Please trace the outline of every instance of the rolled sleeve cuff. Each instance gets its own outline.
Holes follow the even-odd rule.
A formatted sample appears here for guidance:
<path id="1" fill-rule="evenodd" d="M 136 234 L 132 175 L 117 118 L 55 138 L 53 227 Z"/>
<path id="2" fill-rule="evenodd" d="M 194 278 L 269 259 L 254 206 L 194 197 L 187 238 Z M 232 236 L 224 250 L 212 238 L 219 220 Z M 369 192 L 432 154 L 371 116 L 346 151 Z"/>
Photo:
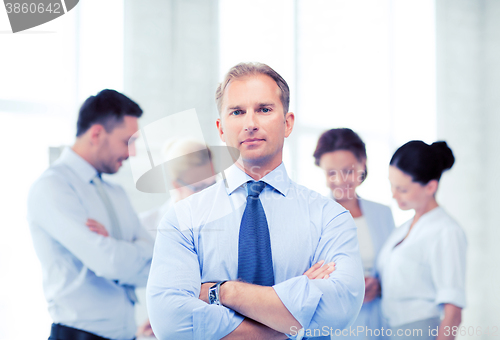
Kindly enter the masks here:
<path id="1" fill-rule="evenodd" d="M 435 301 L 437 305 L 441 304 L 445 304 L 447 303 L 455 305 L 458 307 L 465 308 L 466 304 L 464 291 L 463 293 L 462 291 L 455 289 L 447 289 L 445 290 L 439 290 Z"/>
<path id="2" fill-rule="evenodd" d="M 195 340 L 205 340 L 212 339 L 217 340 L 224 337 L 235 330 L 241 323 L 244 319 L 244 317 L 230 309 L 223 306 L 213 305 L 208 305 L 198 308 L 193 311 L 193 331 Z"/>
<path id="3" fill-rule="evenodd" d="M 311 283 L 308 277 L 304 275 L 284 281 L 274 286 L 273 287 L 275 291 L 282 302 L 288 310 L 300 324 L 304 328 L 308 328 L 314 315 L 323 294 L 321 290 Z"/>

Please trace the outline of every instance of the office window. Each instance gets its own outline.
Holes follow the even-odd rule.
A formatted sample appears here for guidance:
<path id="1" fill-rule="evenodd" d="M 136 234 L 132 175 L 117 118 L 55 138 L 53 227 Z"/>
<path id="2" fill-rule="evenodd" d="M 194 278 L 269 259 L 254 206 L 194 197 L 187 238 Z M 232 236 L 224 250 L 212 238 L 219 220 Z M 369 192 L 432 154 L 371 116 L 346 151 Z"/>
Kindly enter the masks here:
<path id="1" fill-rule="evenodd" d="M 285 163 L 292 178 L 298 182 L 327 195 L 324 176 L 321 170 L 315 167 L 312 155 L 319 135 L 329 128 L 348 127 L 359 133 L 367 145 L 369 176 L 359 189 L 361 196 L 392 206 L 398 225 L 410 216 L 412 212 L 401 212 L 392 201 L 388 179 L 388 161 L 397 147 L 412 139 L 421 139 L 427 142 L 434 142 L 436 134 L 434 1 L 413 0 L 360 0 L 352 1 L 330 0 L 261 1 L 257 4 L 241 1 L 220 0 L 220 7 L 220 61 L 221 77 L 228 68 L 241 61 L 261 61 L 276 69 L 287 81 L 291 88 L 291 109 L 297 117 L 294 131 L 285 144 Z M 233 25 L 239 29 L 231 30 Z"/>
<path id="2" fill-rule="evenodd" d="M 103 2 L 80 2 L 73 10 L 62 16 L 41 26 L 14 34 L 0 34 L 1 49 L 0 60 L 0 122 L 3 128 L 0 139 L 3 150 L 1 167 L 2 189 L 1 202 L 4 234 L 0 239 L 0 267 L 2 271 L 2 288 L 0 292 L 0 339 L 40 339 L 49 335 L 51 321 L 43 294 L 41 268 L 33 247 L 27 221 L 26 201 L 30 186 L 49 165 L 49 146 L 72 145 L 76 129 L 77 108 L 85 98 L 105 87 L 123 90 L 123 0 L 115 0 Z M 5 11 L 0 11 L 0 31 L 10 31 Z"/>

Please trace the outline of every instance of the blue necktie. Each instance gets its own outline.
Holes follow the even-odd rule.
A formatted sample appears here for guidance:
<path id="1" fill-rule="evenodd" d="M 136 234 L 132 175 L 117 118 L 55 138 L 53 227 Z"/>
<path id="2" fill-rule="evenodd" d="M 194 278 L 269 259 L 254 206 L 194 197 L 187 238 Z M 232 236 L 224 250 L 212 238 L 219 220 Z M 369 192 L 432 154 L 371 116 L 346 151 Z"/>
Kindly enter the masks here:
<path id="1" fill-rule="evenodd" d="M 259 196 L 267 183 L 262 182 L 248 181 L 247 186 L 248 195 L 246 207 L 241 222 L 239 234 L 238 263 L 238 278 L 246 282 L 264 286 L 270 286 L 274 285 L 274 277 L 270 239 L 269 231 L 266 217 Z"/>

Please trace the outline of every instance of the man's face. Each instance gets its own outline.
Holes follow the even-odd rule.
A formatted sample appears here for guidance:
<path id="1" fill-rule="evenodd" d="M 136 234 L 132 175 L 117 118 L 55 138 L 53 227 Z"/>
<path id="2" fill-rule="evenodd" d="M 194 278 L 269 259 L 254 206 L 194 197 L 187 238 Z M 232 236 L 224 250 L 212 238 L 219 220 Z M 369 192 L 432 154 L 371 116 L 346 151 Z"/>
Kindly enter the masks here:
<path id="1" fill-rule="evenodd" d="M 127 159 L 131 155 L 135 155 L 135 137 L 132 137 L 134 133 L 138 131 L 138 121 L 137 117 L 129 116 L 125 115 L 122 123 L 118 125 L 109 133 L 103 129 L 99 140 L 99 144 L 96 151 L 96 158 L 95 160 L 96 168 L 99 172 L 111 174 L 116 173 L 122 165 L 122 162 Z M 129 143 L 130 145 L 130 155 L 129 152 Z"/>
<path id="2" fill-rule="evenodd" d="M 220 137 L 226 144 L 239 150 L 244 167 L 253 166 L 265 167 L 271 170 L 278 166 L 282 160 L 282 150 L 285 138 L 289 136 L 293 128 L 294 116 L 291 112 L 284 114 L 280 96 L 280 90 L 275 81 L 267 75 L 260 74 L 247 76 L 231 81 L 226 88 L 223 96 L 220 117 L 216 122 Z"/>

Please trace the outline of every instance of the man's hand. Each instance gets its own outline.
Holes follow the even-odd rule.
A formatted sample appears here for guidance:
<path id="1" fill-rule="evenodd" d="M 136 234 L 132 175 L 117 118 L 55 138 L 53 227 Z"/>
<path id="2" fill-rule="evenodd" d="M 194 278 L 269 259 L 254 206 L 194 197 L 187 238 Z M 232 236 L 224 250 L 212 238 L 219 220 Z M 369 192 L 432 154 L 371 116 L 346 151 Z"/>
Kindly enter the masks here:
<path id="1" fill-rule="evenodd" d="M 89 228 L 92 231 L 100 235 L 107 237 L 109 236 L 109 234 L 105 227 L 101 224 L 95 220 L 91 219 L 86 220 L 86 224 Z"/>
<path id="2" fill-rule="evenodd" d="M 363 303 L 367 303 L 372 301 L 381 294 L 381 289 L 380 284 L 378 279 L 374 277 L 365 277 L 365 294 Z"/>
<path id="3" fill-rule="evenodd" d="M 150 321 L 148 318 L 143 324 L 138 327 L 136 335 L 138 337 L 155 337 L 155 336 L 151 327 Z"/>
<path id="4" fill-rule="evenodd" d="M 304 275 L 308 276 L 309 279 L 325 279 L 329 278 L 329 276 L 335 269 L 335 263 L 331 262 L 325 265 L 323 265 L 325 261 L 321 260 L 314 265 L 303 274 Z"/>

